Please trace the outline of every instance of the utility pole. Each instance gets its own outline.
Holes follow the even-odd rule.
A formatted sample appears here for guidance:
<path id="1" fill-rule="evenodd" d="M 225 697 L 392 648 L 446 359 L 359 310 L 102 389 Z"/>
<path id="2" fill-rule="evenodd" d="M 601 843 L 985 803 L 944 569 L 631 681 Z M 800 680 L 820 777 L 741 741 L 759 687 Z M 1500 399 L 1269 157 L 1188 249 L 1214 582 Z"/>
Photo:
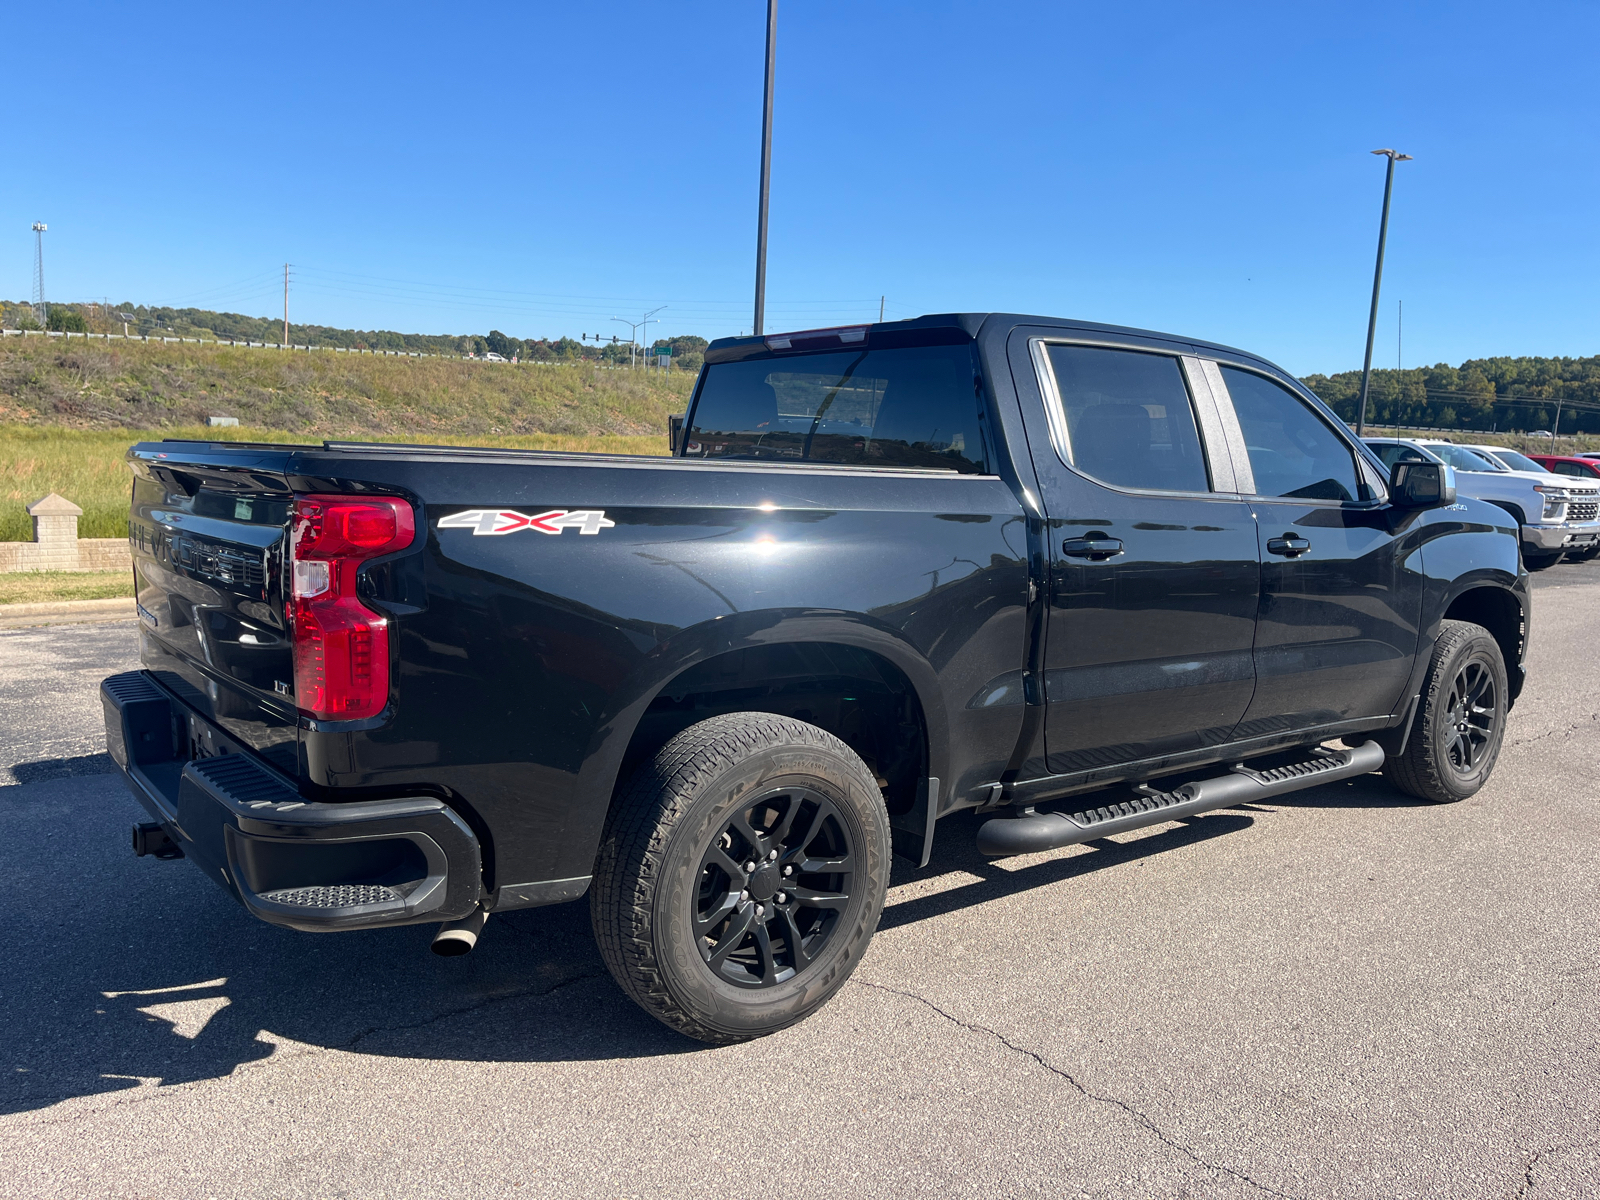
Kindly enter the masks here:
<path id="1" fill-rule="evenodd" d="M 768 0 L 768 10 L 762 142 L 760 172 L 758 228 L 753 334 L 760 337 L 764 330 L 765 288 L 770 178 L 772 121 L 774 91 L 777 0 Z"/>
<path id="2" fill-rule="evenodd" d="M 48 310 L 45 295 L 42 256 L 42 234 L 47 231 L 47 224 L 40 222 L 34 222 L 32 228 L 36 235 L 36 250 L 33 287 L 33 303 L 37 320 L 42 329 L 48 327 Z"/>
<path id="3" fill-rule="evenodd" d="M 1368 331 L 1360 395 L 1356 433 L 1359 438 L 1363 435 L 1369 390 L 1372 354 L 1378 308 L 1395 163 L 1399 161 L 1410 161 L 1414 157 L 1386 148 L 1372 151 L 1371 154 L 1387 156 L 1388 161 L 1381 219 Z"/>
<path id="4" fill-rule="evenodd" d="M 1558 398 L 1554 423 L 1552 428 L 1550 440 L 1550 454 L 1555 455 L 1556 441 L 1559 428 L 1559 423 L 1561 414 L 1562 400 Z"/>
<path id="5" fill-rule="evenodd" d="M 880 296 L 880 307 L 879 324 L 883 323 L 884 317 L 884 309 L 886 298 L 886 296 Z"/>
<path id="6" fill-rule="evenodd" d="M 284 272 L 283 303 L 284 310 L 283 325 L 283 344 L 287 348 L 289 341 L 288 305 L 289 275 L 290 264 L 284 263 Z"/>
<path id="7" fill-rule="evenodd" d="M 1403 300 L 1399 300 L 1398 305 L 1397 328 L 1397 372 L 1403 370 L 1402 364 L 1403 354 Z"/>

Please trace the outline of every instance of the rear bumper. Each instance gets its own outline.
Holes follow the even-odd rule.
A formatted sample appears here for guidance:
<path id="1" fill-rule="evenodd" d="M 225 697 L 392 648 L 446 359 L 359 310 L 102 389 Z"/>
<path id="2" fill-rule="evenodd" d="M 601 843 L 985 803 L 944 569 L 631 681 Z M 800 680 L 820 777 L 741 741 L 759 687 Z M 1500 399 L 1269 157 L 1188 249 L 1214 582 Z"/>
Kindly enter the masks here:
<path id="1" fill-rule="evenodd" d="M 1600 537 L 1600 521 L 1579 523 L 1566 523 L 1558 525 L 1523 525 L 1522 530 L 1523 545 L 1542 550 L 1554 550 L 1564 548 L 1578 548 L 1594 544 Z"/>
<path id="2" fill-rule="evenodd" d="M 432 796 L 331 803 L 304 800 L 293 785 L 140 671 L 106 678 L 101 687 L 109 752 L 138 800 L 186 856 L 259 918 L 275 925 L 315 932 L 453 920 L 473 912 L 481 898 L 481 851 L 475 834 L 447 805 Z M 189 747 L 198 745 L 216 753 L 190 759 Z"/>

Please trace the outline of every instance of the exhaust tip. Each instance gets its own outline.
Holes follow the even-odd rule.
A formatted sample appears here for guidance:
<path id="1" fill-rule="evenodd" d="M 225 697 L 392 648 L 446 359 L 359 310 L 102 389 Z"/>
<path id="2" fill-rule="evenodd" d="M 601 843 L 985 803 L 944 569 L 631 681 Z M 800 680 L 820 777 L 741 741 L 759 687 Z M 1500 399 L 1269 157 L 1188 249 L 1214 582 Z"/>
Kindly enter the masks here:
<path id="1" fill-rule="evenodd" d="M 434 954 L 445 957 L 458 957 L 469 953 L 474 949 L 488 914 L 480 908 L 462 919 L 442 924 L 430 945 Z"/>
<path id="2" fill-rule="evenodd" d="M 467 954 L 475 948 L 477 935 L 471 930 L 443 928 L 433 939 L 431 947 L 434 954 L 445 957 L 453 957 Z"/>

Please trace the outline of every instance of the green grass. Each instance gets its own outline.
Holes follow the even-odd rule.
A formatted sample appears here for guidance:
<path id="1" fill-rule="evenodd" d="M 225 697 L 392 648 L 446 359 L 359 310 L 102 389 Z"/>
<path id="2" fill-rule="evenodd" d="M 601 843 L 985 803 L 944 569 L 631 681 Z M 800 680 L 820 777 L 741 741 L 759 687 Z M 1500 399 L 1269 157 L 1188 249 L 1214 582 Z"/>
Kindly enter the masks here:
<path id="1" fill-rule="evenodd" d="M 442 433 L 474 437 L 543 433 L 577 436 L 665 434 L 668 414 L 682 410 L 695 380 L 690 372 L 605 369 L 590 365 L 552 366 L 498 364 L 460 360 L 359 355 L 191 344 L 159 344 L 7 338 L 0 342 L 0 422 L 150 430 L 199 425 L 210 415 L 232 416 L 257 429 L 275 429 L 305 437 L 385 436 L 428 439 Z"/>
<path id="2" fill-rule="evenodd" d="M 85 512 L 79 523 L 80 538 L 126 537 L 131 484 L 124 454 L 135 441 L 166 437 L 285 442 L 320 440 L 320 436 L 339 436 L 389 442 L 421 441 L 438 444 L 507 446 L 516 448 L 639 454 L 666 454 L 665 434 L 644 436 L 533 434 L 475 436 L 431 431 L 412 437 L 355 430 L 333 435 L 307 435 L 272 429 L 181 427 L 151 431 L 119 429 L 78 430 L 55 427 L 0 425 L 0 541 L 23 541 L 32 539 L 32 525 L 25 506 L 53 491 L 78 504 Z"/>
<path id="3" fill-rule="evenodd" d="M 0 573 L 0 605 L 50 602 L 55 601 L 130 597 L 134 594 L 132 574 L 126 571 L 104 572 L 53 572 Z"/>
<path id="4" fill-rule="evenodd" d="M 695 378 L 690 373 L 606 370 L 588 366 L 555 367 L 177 344 L 109 343 L 10 338 L 0 342 L 0 541 L 29 540 L 32 526 L 24 507 L 53 490 L 84 508 L 80 537 L 124 537 L 130 484 L 124 456 L 132 442 L 170 437 L 265 441 L 319 441 L 329 438 L 665 455 L 667 416 L 684 409 Z M 203 423 L 210 414 L 238 417 L 241 427 L 211 429 Z"/>

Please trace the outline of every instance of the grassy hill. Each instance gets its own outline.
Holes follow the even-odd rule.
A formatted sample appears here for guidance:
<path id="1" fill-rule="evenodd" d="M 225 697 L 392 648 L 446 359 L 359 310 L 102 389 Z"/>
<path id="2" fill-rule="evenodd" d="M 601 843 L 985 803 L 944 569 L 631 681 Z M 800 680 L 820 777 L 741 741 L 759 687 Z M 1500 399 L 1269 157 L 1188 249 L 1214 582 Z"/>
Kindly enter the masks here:
<path id="1" fill-rule="evenodd" d="M 281 351 L 208 345 L 107 342 L 11 337 L 0 341 L 0 540 L 24 540 L 32 535 L 24 505 L 53 490 L 83 506 L 82 537 L 122 536 L 126 530 L 127 473 L 121 457 L 130 443 L 143 438 L 198 437 L 232 440 L 313 441 L 331 438 L 665 454 L 668 414 L 683 411 L 693 384 L 693 374 L 605 368 L 592 364 L 545 366 Z M 240 428 L 207 429 L 207 416 L 236 416 Z"/>
<path id="2" fill-rule="evenodd" d="M 313 436 L 560 433 L 578 436 L 665 434 L 667 414 L 682 410 L 694 380 L 687 372 L 632 371 L 589 364 L 546 366 L 272 350 L 186 343 L 154 343 L 9 337 L 0 342 L 0 422 L 143 429 L 202 424 L 211 415 L 234 416 L 243 424 Z"/>

